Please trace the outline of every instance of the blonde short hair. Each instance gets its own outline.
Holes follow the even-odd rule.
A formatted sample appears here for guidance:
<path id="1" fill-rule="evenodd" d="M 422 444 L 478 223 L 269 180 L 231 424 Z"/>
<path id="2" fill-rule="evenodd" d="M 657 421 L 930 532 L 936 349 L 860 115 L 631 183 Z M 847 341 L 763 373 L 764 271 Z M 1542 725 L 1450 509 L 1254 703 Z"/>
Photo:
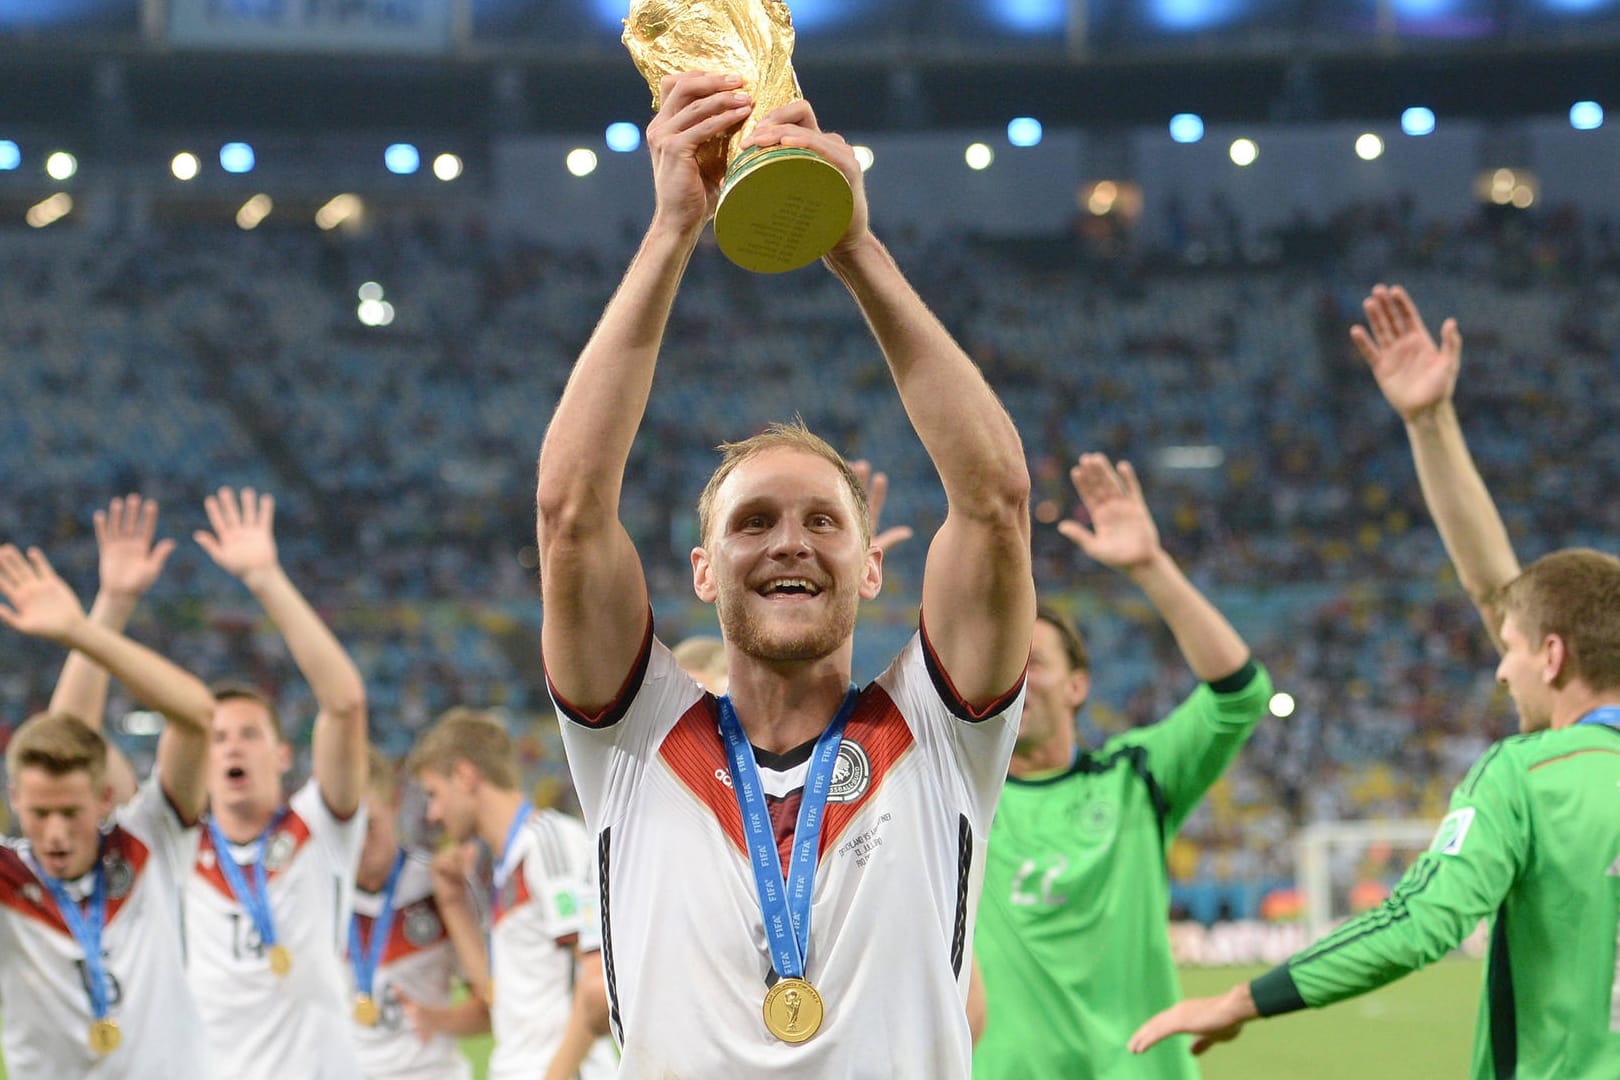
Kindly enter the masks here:
<path id="1" fill-rule="evenodd" d="M 698 506 L 700 542 L 707 545 L 713 523 L 714 504 L 719 488 L 727 477 L 742 463 L 769 450 L 790 449 L 809 453 L 822 458 L 836 467 L 850 490 L 863 541 L 869 545 L 871 538 L 871 520 L 866 491 L 845 458 L 827 442 L 809 430 L 800 417 L 792 421 L 771 423 L 764 431 L 742 441 L 723 443 L 717 449 L 722 453 L 722 460 L 707 482 L 700 496 Z"/>
<path id="2" fill-rule="evenodd" d="M 447 711 L 420 738 L 407 760 L 406 772 L 413 778 L 428 770 L 444 776 L 459 761 L 466 761 L 479 771 L 486 781 L 503 790 L 517 790 L 519 783 L 518 771 L 513 743 L 502 721 L 489 712 L 463 707 L 455 707 Z"/>
<path id="3" fill-rule="evenodd" d="M 1548 634 L 1558 635 L 1566 645 L 1569 673 L 1594 690 L 1608 690 L 1620 687 L 1620 558 L 1591 549 L 1564 549 L 1536 560 L 1502 589 L 1502 611 L 1513 616 L 1533 648 Z"/>
<path id="4" fill-rule="evenodd" d="M 56 778 L 80 771 L 88 772 L 93 785 L 100 786 L 107 776 L 108 745 L 102 734 L 75 716 L 63 713 L 40 713 L 25 721 L 12 736 L 6 752 L 6 766 L 13 783 L 23 769 L 38 768 Z"/>

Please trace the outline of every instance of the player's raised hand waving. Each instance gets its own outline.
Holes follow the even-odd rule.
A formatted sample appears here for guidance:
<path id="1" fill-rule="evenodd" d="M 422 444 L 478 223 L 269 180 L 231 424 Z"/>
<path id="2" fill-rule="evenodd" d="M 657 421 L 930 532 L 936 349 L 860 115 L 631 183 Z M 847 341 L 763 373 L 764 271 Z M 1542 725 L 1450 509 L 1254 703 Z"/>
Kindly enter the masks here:
<path id="1" fill-rule="evenodd" d="M 1145 501 L 1136 473 L 1130 462 L 1120 461 L 1117 470 L 1102 453 L 1082 454 L 1070 473 L 1070 478 L 1092 523 L 1090 528 L 1073 519 L 1060 523 L 1058 530 L 1091 557 L 1113 569 L 1125 572 L 1150 563 L 1161 551 L 1159 534 Z"/>
<path id="2" fill-rule="evenodd" d="M 1402 286 L 1389 287 L 1379 284 L 1363 302 L 1368 327 L 1352 326 L 1350 338 L 1370 367 L 1382 393 L 1403 420 L 1411 421 L 1451 398 L 1458 377 L 1462 340 L 1455 318 L 1447 318 L 1441 328 L 1441 343 L 1437 346 L 1410 296 Z"/>
<path id="3" fill-rule="evenodd" d="M 880 531 L 881 514 L 885 505 L 888 489 L 888 476 L 883 472 L 873 470 L 870 462 L 862 459 L 850 462 L 850 466 L 866 495 L 872 536 L 872 544 L 885 554 L 915 534 L 910 526 L 894 526 Z"/>
<path id="4" fill-rule="evenodd" d="M 145 499 L 136 493 L 112 499 L 106 510 L 96 510 L 93 519 L 99 552 L 100 590 L 115 596 L 137 599 L 150 589 L 160 574 L 176 543 L 169 538 L 153 543 L 159 512 L 157 500 Z"/>
<path id="5" fill-rule="evenodd" d="M 213 531 L 199 530 L 193 534 L 195 540 L 217 565 L 245 582 L 258 574 L 276 569 L 279 564 L 273 529 L 275 504 L 274 497 L 268 494 L 259 494 L 251 487 L 243 488 L 240 494 L 223 486 L 217 494 L 206 497 L 205 508 Z"/>
<path id="6" fill-rule="evenodd" d="M 0 621 L 23 634 L 63 642 L 86 617 L 82 606 L 70 587 L 57 575 L 39 548 L 30 548 L 26 557 L 13 545 L 0 546 L 0 595 L 10 607 L 0 605 Z"/>

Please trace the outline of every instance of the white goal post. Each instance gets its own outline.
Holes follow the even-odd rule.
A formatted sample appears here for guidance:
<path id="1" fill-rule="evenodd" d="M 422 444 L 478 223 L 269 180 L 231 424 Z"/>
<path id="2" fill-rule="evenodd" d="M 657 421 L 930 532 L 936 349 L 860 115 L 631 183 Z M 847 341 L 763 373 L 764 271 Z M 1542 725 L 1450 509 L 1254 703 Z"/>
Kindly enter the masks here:
<path id="1" fill-rule="evenodd" d="M 1336 870 L 1343 867 L 1348 859 L 1359 860 L 1360 854 L 1380 843 L 1411 857 L 1402 860 L 1407 866 L 1429 847 L 1438 826 L 1437 822 L 1424 819 L 1392 819 L 1317 823 L 1300 830 L 1295 839 L 1297 884 L 1302 895 L 1308 932 L 1312 940 L 1324 935 L 1351 913 L 1347 906 L 1337 902 L 1342 890 L 1335 878 Z"/>

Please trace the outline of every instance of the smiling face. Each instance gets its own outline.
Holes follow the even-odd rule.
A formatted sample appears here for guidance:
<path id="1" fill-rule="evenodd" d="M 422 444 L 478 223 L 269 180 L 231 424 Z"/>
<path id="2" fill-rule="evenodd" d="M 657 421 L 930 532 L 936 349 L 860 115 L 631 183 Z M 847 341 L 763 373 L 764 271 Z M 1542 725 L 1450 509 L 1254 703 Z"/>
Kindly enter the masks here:
<path id="1" fill-rule="evenodd" d="M 843 473 L 823 456 L 795 448 L 773 446 L 738 463 L 715 490 L 710 534 L 692 554 L 695 591 L 701 600 L 715 604 L 725 640 L 743 654 L 770 662 L 818 660 L 851 642 L 859 601 L 874 598 L 881 587 L 881 555 L 867 543 L 860 509 Z"/>
<path id="2" fill-rule="evenodd" d="M 268 707 L 249 696 L 220 699 L 214 711 L 209 773 L 209 799 L 215 810 L 246 817 L 271 814 L 282 799 L 282 776 L 291 767 L 291 749 L 274 729 L 275 721 Z"/>
<path id="3" fill-rule="evenodd" d="M 112 788 L 105 781 L 98 786 L 88 770 L 78 769 L 59 775 L 38 767 L 24 767 L 13 777 L 9 793 L 22 829 L 42 870 L 56 879 L 77 878 L 90 871 L 100 850 L 100 821 L 112 811 Z"/>

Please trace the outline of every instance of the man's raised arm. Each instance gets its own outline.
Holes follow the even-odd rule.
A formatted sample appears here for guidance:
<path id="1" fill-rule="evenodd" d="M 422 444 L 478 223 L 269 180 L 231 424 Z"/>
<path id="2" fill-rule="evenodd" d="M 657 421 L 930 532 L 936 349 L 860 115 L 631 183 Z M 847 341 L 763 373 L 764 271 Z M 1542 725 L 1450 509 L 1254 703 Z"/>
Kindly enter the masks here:
<path id="1" fill-rule="evenodd" d="M 1376 285 L 1363 304 L 1369 327 L 1353 326 L 1350 337 L 1370 367 L 1385 398 L 1404 421 L 1423 495 L 1461 582 L 1472 599 L 1494 644 L 1502 652 L 1500 591 L 1521 569 L 1502 521 L 1468 449 L 1452 400 L 1460 365 L 1462 342 L 1455 319 L 1448 318 L 1442 326 L 1441 344 L 1437 346 L 1409 295 L 1401 286 Z"/>
<path id="2" fill-rule="evenodd" d="M 647 630 L 649 599 L 640 561 L 619 517 L 620 494 L 630 450 L 645 411 L 658 352 L 679 283 L 699 237 L 718 201 L 719 177 L 701 173 L 697 151 L 713 137 L 731 129 L 748 116 L 749 102 L 735 77 L 692 73 L 663 79 L 662 108 L 647 129 L 658 205 L 644 241 L 575 367 L 547 431 L 538 462 L 537 537 L 544 610 L 542 644 L 548 676 L 561 698 L 589 716 L 612 703 L 630 672 Z"/>
<path id="3" fill-rule="evenodd" d="M 87 616 L 70 588 L 55 572 L 39 549 L 30 549 L 26 558 L 13 545 L 0 546 L 0 595 L 11 607 L 0 606 L 0 620 L 14 629 L 84 653 L 89 660 L 115 674 L 137 700 L 164 715 L 168 721 L 158 745 L 157 774 L 165 794 L 186 825 L 196 823 L 206 799 L 206 765 L 215 700 L 205 685 L 196 677 L 160 655 Z"/>
<path id="4" fill-rule="evenodd" d="M 239 495 L 226 487 L 204 501 L 213 532 L 197 531 L 193 538 L 219 566 L 240 579 L 259 601 L 285 641 L 294 660 L 312 690 L 319 708 L 312 739 L 313 774 L 327 808 L 339 819 L 349 819 L 360 806 L 367 775 L 367 706 L 362 678 L 348 653 L 282 569 L 273 532 L 275 498 L 244 487 Z"/>
<path id="5" fill-rule="evenodd" d="M 175 545 L 171 539 L 154 542 L 158 513 L 158 503 L 132 494 L 124 498 L 114 498 L 105 511 L 96 510 L 93 519 L 99 554 L 99 587 L 88 616 L 91 621 L 121 634 L 139 601 L 154 584 Z M 50 712 L 71 714 L 100 732 L 104 728 L 109 676 L 107 670 L 76 649 L 68 654 L 51 699 Z M 127 758 L 109 738 L 108 770 L 116 804 L 133 797 L 138 781 Z"/>
<path id="6" fill-rule="evenodd" d="M 847 234 L 824 260 L 852 293 L 883 351 L 912 424 L 939 473 L 949 503 L 946 519 L 930 544 L 923 584 L 923 613 L 929 641 L 959 696 L 972 707 L 988 706 L 1014 686 L 1026 667 L 1036 611 L 1030 552 L 1029 477 L 1021 443 L 1011 419 L 978 370 L 920 298 L 869 227 L 863 175 L 852 149 L 842 137 L 821 131 L 808 103 L 800 100 L 772 111 L 750 137 L 750 144 L 809 147 L 833 163 L 848 177 L 855 194 L 854 214 Z"/>

